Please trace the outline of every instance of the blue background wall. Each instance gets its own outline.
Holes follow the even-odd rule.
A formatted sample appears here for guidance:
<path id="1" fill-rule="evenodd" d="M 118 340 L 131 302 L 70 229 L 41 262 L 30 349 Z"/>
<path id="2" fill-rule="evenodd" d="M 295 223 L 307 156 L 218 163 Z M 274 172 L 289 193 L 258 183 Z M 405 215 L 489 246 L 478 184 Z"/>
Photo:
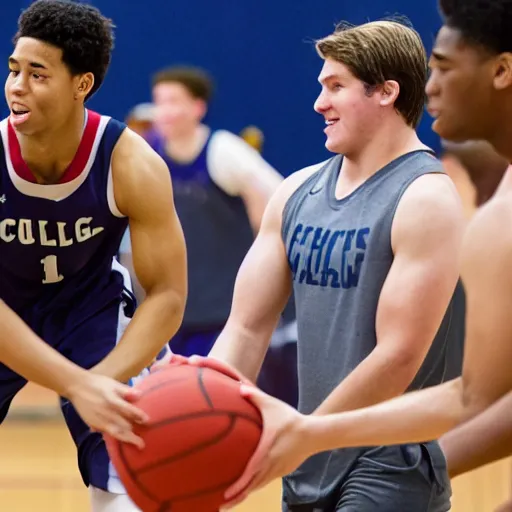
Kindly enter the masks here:
<path id="1" fill-rule="evenodd" d="M 212 126 L 226 128 L 236 132 L 248 124 L 256 124 L 265 132 L 264 156 L 285 175 L 299 168 L 325 158 L 328 154 L 324 148 L 323 121 L 311 108 L 320 88 L 316 80 L 322 64 L 311 41 L 330 33 L 337 22 L 345 19 L 354 23 L 360 23 L 395 13 L 406 14 L 421 34 L 429 52 L 440 23 L 435 0 L 416 2 L 409 0 L 359 0 L 352 2 L 341 0 L 261 0 L 257 2 L 237 0 L 91 0 L 93 4 L 114 20 L 116 27 L 116 45 L 112 65 L 103 87 L 90 102 L 90 107 L 121 119 L 135 103 L 150 100 L 150 75 L 158 68 L 175 63 L 190 63 L 203 66 L 216 78 L 216 93 L 208 118 Z M 0 57 L 5 64 L 5 70 L 18 15 L 31 1 L 10 0 L 2 2 L 0 22 Z M 422 140 L 437 149 L 439 145 L 437 137 L 430 131 L 430 118 L 425 114 L 420 129 Z M 2 101 L 1 114 L 7 116 L 7 109 Z"/>

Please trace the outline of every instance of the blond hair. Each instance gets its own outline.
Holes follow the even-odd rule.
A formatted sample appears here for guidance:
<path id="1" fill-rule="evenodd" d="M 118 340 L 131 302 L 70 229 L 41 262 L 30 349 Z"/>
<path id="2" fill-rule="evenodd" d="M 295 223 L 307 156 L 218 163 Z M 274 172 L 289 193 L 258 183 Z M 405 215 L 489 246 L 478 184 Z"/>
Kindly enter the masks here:
<path id="1" fill-rule="evenodd" d="M 415 128 L 421 119 L 425 102 L 425 87 L 427 79 L 427 57 L 425 48 L 419 35 L 414 29 L 398 21 L 383 20 L 356 26 L 345 23 L 339 24 L 334 33 L 316 42 L 316 49 L 321 58 L 334 60 L 343 64 L 349 68 L 353 75 L 364 83 L 368 91 L 388 80 L 393 80 L 399 83 L 400 91 L 394 106 L 409 125 Z"/>

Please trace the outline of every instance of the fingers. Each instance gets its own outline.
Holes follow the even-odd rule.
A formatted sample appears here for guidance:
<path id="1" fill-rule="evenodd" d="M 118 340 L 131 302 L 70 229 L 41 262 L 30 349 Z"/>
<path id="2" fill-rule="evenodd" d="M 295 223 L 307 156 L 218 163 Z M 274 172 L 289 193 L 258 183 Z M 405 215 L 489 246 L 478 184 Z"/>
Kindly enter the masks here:
<path id="1" fill-rule="evenodd" d="M 227 364 L 217 359 L 209 357 L 196 356 L 194 355 L 189 358 L 188 362 L 192 365 L 209 368 L 219 372 L 233 379 L 244 383 L 248 385 L 252 385 L 252 383 L 239 372 Z"/>
<path id="2" fill-rule="evenodd" d="M 226 510 L 229 510 L 233 508 L 242 502 L 248 497 L 249 493 L 248 493 L 243 492 L 240 496 L 238 496 L 231 501 L 230 501 L 226 503 L 221 507 L 220 508 L 220 512 L 222 512 Z"/>
<path id="3" fill-rule="evenodd" d="M 141 392 L 137 388 L 128 386 L 126 385 L 120 385 L 122 386 L 118 388 L 118 393 L 123 399 L 128 401 L 132 403 L 136 402 L 141 396 Z"/>
<path id="4" fill-rule="evenodd" d="M 114 411 L 121 416 L 130 423 L 144 424 L 149 421 L 149 416 L 145 412 L 134 405 L 120 398 L 111 401 L 111 405 Z"/>
<path id="5" fill-rule="evenodd" d="M 116 439 L 121 442 L 133 445 L 139 449 L 143 449 L 145 445 L 143 439 L 135 434 L 130 428 L 125 428 L 116 424 L 110 424 L 105 430 L 110 436 Z"/>
<path id="6" fill-rule="evenodd" d="M 175 365 L 188 364 L 188 358 L 177 354 L 172 353 L 169 358 L 165 358 L 156 362 L 151 366 L 150 371 L 152 373 L 166 368 L 170 365 Z"/>

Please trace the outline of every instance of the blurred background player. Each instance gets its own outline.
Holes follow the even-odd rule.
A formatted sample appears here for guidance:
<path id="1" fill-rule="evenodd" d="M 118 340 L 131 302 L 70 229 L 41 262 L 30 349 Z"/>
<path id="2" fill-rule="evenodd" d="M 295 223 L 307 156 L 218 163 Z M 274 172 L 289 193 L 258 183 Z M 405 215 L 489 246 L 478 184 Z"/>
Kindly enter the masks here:
<path id="1" fill-rule="evenodd" d="M 151 103 L 140 103 L 133 107 L 128 114 L 125 121 L 129 128 L 136 133 L 145 138 L 152 133 L 154 120 L 154 105 Z"/>
<path id="2" fill-rule="evenodd" d="M 47 343 L 79 366 L 125 383 L 147 373 L 147 369 L 178 328 L 182 319 L 186 297 L 186 263 L 184 237 L 173 203 L 171 180 L 166 165 L 143 139 L 118 121 L 84 108 L 84 103 L 100 88 L 110 63 L 113 43 L 112 23 L 95 8 L 85 4 L 55 0 L 39 0 L 23 11 L 19 19 L 5 90 L 10 116 L 1 122 L 0 205 L 0 298 Z M 93 512 L 128 512 L 135 509 L 111 466 L 101 433 L 91 431 L 68 399 L 61 398 L 61 409 L 69 431 L 76 445 L 78 465 L 84 482 L 89 489 Z M 146 292 L 146 298 L 135 313 L 126 272 L 115 259 L 119 243 L 129 223 L 131 228 L 136 273 Z M 3 364 L 0 368 L 0 421 L 4 421 L 14 396 L 26 385 L 26 380 Z"/>
<path id="3" fill-rule="evenodd" d="M 228 318 L 233 287 L 237 271 L 259 228 L 263 212 L 270 197 L 282 181 L 282 176 L 265 161 L 258 152 L 239 137 L 225 130 L 212 130 L 203 123 L 213 89 L 212 80 L 205 71 L 192 67 L 171 67 L 158 72 L 153 76 L 154 127 L 159 136 L 151 139 L 151 145 L 167 164 L 173 179 L 175 205 L 185 235 L 189 273 L 188 297 L 182 326 L 171 342 L 171 350 L 180 355 L 207 354 Z"/>

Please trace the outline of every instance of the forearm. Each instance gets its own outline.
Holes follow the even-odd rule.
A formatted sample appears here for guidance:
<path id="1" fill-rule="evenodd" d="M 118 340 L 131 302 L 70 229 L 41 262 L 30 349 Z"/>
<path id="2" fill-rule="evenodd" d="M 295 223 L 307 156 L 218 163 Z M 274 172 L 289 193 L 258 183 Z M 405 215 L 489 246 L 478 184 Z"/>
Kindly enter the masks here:
<path id="1" fill-rule="evenodd" d="M 111 377 L 122 382 L 126 382 L 131 378 L 138 375 L 143 369 L 151 365 L 158 354 L 176 333 L 182 321 L 184 308 L 184 301 L 174 290 L 156 293 L 148 293 L 145 299 L 137 309 L 124 334 L 116 346 L 99 364 L 94 367 L 94 372 Z"/>
<path id="2" fill-rule="evenodd" d="M 311 416 L 306 418 L 307 437 L 313 453 L 347 447 L 390 445 L 429 441 L 437 438 L 464 420 L 466 412 L 462 403 L 461 383 L 459 379 L 441 385 L 416 392 L 408 393 L 394 399 L 368 408 L 324 416 Z"/>
<path id="3" fill-rule="evenodd" d="M 447 459 L 449 473 L 452 478 L 466 472 L 508 456 L 512 454 L 512 392 L 473 418 L 447 433 L 440 439 L 440 443 Z"/>
<path id="4" fill-rule="evenodd" d="M 257 335 L 231 325 L 228 321 L 224 329 L 217 339 L 209 355 L 211 357 L 223 361 L 236 369 L 250 381 L 255 382 L 260 371 L 270 340 L 271 333 L 268 336 L 264 333 Z"/>
<path id="5" fill-rule="evenodd" d="M 411 382 L 417 370 L 415 366 L 408 360 L 402 360 L 400 356 L 377 348 L 353 370 L 333 391 L 315 411 L 314 414 L 323 415 L 352 410 L 370 406 L 383 401 L 391 399 L 404 393 Z"/>
<path id="6" fill-rule="evenodd" d="M 85 371 L 61 355 L 42 340 L 12 311 L 0 300 L 0 361 L 30 381 L 53 390 L 62 396 L 66 396 L 70 385 L 85 375 Z"/>

